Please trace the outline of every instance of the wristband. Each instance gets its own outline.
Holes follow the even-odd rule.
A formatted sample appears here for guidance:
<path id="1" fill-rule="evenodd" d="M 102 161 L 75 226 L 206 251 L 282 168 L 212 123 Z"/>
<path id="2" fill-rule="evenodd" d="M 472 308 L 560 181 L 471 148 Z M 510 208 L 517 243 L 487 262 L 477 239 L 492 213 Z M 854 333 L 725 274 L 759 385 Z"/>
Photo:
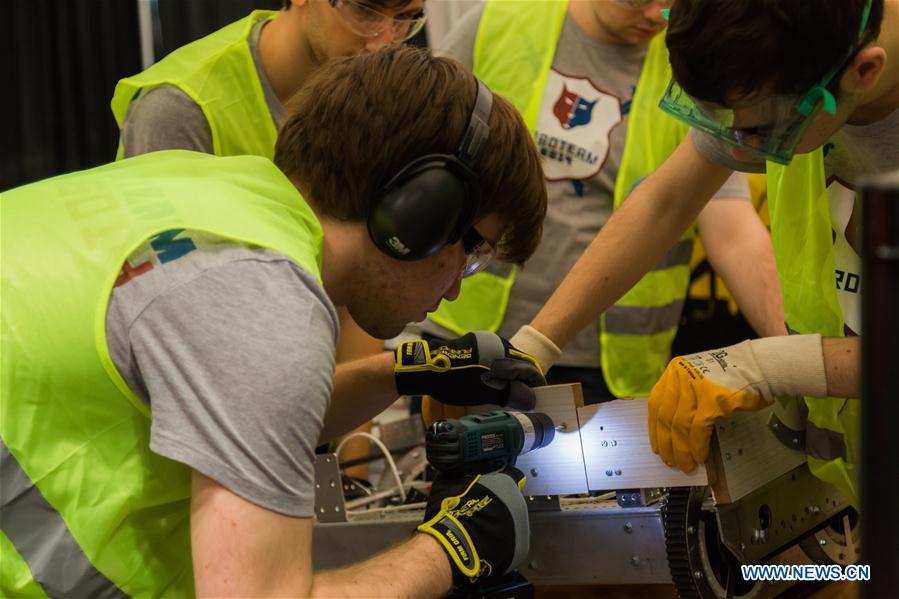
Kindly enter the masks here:
<path id="1" fill-rule="evenodd" d="M 815 397 L 827 397 L 827 384 L 821 337 L 819 334 L 770 337 L 752 340 L 750 346 L 758 364 L 762 375 L 765 379 L 773 396 L 784 396 L 795 395 Z"/>
<path id="2" fill-rule="evenodd" d="M 561 355 L 561 349 L 551 340 L 536 329 L 529 325 L 523 325 L 509 341 L 515 348 L 527 353 L 534 357 L 538 362 L 543 374 L 547 372 Z"/>

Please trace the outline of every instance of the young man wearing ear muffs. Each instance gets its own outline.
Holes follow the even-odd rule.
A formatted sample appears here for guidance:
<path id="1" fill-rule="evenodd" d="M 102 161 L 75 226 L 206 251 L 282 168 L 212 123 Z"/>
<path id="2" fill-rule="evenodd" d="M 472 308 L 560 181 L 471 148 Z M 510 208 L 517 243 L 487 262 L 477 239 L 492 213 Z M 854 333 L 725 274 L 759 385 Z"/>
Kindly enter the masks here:
<path id="1" fill-rule="evenodd" d="M 330 63 L 295 97 L 275 148 L 274 163 L 256 156 L 221 157 L 186 151 L 155 152 L 5 192 L 3 250 L 2 444 L 4 596 L 162 595 L 264 596 L 440 596 L 455 587 L 510 571 L 527 555 L 529 528 L 519 472 L 434 481 L 424 522 L 410 539 L 363 563 L 332 572 L 312 573 L 313 447 L 358 425 L 406 391 L 468 401 L 526 406 L 534 400 L 530 387 L 544 380 L 533 359 L 492 333 L 474 333 L 435 348 L 421 341 L 334 369 L 334 349 L 339 328 L 335 306 L 342 305 L 368 333 L 384 339 L 458 294 L 461 278 L 482 268 L 493 257 L 520 263 L 531 255 L 539 239 L 546 203 L 539 157 L 516 110 L 455 62 L 417 49 L 396 47 Z M 479 509 L 454 510 L 471 502 Z"/>
<path id="2" fill-rule="evenodd" d="M 404 42 L 421 31 L 426 21 L 424 0 L 283 0 L 281 11 L 259 10 L 201 39 L 177 49 L 141 73 L 119 81 L 110 105 L 120 129 L 119 157 L 128 157 L 159 150 L 186 149 L 224 156 L 251 154 L 272 158 L 277 132 L 286 119 L 285 103 L 327 60 Z M 342 309 L 338 309 L 342 332 L 338 347 L 338 362 L 382 352 L 383 343 L 362 331 Z M 367 442 L 356 440 L 347 448 L 348 456 L 354 452 L 368 453 Z"/>

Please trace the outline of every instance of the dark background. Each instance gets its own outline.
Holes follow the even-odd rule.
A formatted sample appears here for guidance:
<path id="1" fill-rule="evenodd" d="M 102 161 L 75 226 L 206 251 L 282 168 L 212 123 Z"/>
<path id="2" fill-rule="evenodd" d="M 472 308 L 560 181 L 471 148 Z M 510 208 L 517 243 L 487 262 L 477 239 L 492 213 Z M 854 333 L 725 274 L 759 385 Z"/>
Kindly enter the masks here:
<path id="1" fill-rule="evenodd" d="M 94 166 L 113 160 L 119 135 L 109 105 L 116 81 L 142 70 L 136 0 L 1 0 L 0 5 L 0 23 L 6 25 L 8 33 L 1 37 L 2 79 L 12 85 L 3 93 L 3 115 L 0 166 L 0 191 L 58 174 Z M 278 9 L 281 0 L 155 0 L 151 3 L 156 15 L 154 33 L 157 60 L 178 47 L 243 17 L 256 8 Z"/>

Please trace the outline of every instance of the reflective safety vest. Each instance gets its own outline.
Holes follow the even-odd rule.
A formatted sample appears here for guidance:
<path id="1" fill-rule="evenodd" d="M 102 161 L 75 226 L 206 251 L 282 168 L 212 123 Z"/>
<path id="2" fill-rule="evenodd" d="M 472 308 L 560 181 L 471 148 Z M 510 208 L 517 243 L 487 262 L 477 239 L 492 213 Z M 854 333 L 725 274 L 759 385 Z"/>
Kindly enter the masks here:
<path id="1" fill-rule="evenodd" d="M 824 168 L 823 151 L 819 149 L 815 152 L 794 156 L 789 166 L 767 162 L 768 197 L 772 239 L 783 295 L 786 323 L 794 332 L 835 337 L 844 335 L 844 319 L 837 295 L 832 221 Z M 806 452 L 810 470 L 818 477 L 836 486 L 853 506 L 859 507 L 856 465 L 860 450 L 859 444 L 860 402 L 854 399 L 805 397 L 809 415 L 806 430 Z"/>
<path id="2" fill-rule="evenodd" d="M 179 48 L 141 73 L 121 80 L 117 84 L 111 104 L 117 124 L 121 128 L 131 102 L 144 90 L 164 85 L 174 86 L 194 100 L 205 115 L 212 135 L 213 153 L 220 156 L 251 154 L 272 158 L 277 134 L 247 41 L 255 25 L 276 15 L 274 11 L 255 11 L 247 17 L 198 40 Z M 120 143 L 118 158 L 122 158 L 122 148 Z"/>
<path id="3" fill-rule="evenodd" d="M 247 156 L 222 158 L 188 151 L 168 151 L 149 154 L 28 185 L 2 194 L 2 364 L 0 419 L 0 596 L 108 597 L 192 596 L 194 592 L 189 533 L 191 469 L 149 450 L 151 411 L 124 382 L 110 358 L 106 336 L 106 313 L 111 291 L 127 257 L 142 243 L 161 232 L 174 229 L 199 230 L 282 253 L 320 280 L 322 231 L 319 222 L 289 180 L 266 158 Z"/>
<path id="4" fill-rule="evenodd" d="M 646 395 L 661 375 L 670 357 L 670 347 L 677 330 L 689 280 L 689 264 L 694 233 L 692 229 L 667 252 L 664 258 L 600 319 L 601 364 L 606 383 L 615 396 Z M 489 0 L 483 11 L 474 50 L 474 72 L 496 93 L 503 95 L 519 109 L 530 131 L 534 135 L 545 86 L 567 11 L 567 1 L 514 2 L 505 0 Z M 614 204 L 617 208 L 636 184 L 660 165 L 687 134 L 688 128 L 656 107 L 671 76 L 664 36 L 659 34 L 650 43 L 632 103 L 624 154 L 615 185 Z M 452 302 L 443 302 L 431 318 L 436 323 L 458 334 L 475 329 L 497 330 L 503 321 L 509 295 L 517 272 L 514 268 L 504 276 L 488 272 L 463 279 L 460 297 Z"/>

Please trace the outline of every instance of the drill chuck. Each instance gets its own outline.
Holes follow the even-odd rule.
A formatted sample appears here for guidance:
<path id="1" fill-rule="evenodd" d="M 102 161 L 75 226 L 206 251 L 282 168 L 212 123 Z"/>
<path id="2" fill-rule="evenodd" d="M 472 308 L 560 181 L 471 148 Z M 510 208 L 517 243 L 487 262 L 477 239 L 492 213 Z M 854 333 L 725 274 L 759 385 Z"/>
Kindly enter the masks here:
<path id="1" fill-rule="evenodd" d="M 521 425 L 524 436 L 523 445 L 520 455 L 527 453 L 550 444 L 554 437 L 555 429 L 553 421 L 545 413 L 527 413 L 513 412 L 508 414 L 517 419 Z"/>

